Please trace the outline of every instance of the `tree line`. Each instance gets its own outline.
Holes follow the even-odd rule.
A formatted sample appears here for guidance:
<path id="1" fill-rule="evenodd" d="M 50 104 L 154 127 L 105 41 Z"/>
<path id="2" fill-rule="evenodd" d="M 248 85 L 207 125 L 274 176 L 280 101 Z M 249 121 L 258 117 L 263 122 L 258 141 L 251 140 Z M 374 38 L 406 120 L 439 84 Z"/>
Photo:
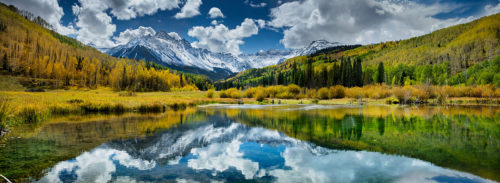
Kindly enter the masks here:
<path id="1" fill-rule="evenodd" d="M 349 87 L 361 86 L 373 83 L 372 75 L 365 76 L 366 72 L 363 72 L 363 67 L 361 59 L 358 57 L 349 57 L 332 60 L 322 60 L 320 63 L 313 58 L 308 57 L 302 61 L 292 60 L 287 64 L 280 66 L 275 66 L 264 68 L 264 72 L 260 73 L 250 74 L 251 76 L 241 80 L 238 78 L 215 83 L 216 88 L 221 89 L 225 89 L 235 87 L 237 88 L 246 87 L 295 84 L 301 87 L 310 88 L 315 88 L 328 87 L 338 85 Z M 376 82 L 383 83 L 385 77 L 377 77 Z M 383 63 L 379 63 L 382 69 L 381 72 L 376 74 L 384 75 Z"/>
<path id="2" fill-rule="evenodd" d="M 296 84 L 301 87 L 310 88 L 318 88 L 339 85 L 346 87 L 359 87 L 367 85 L 384 83 L 391 86 L 422 85 L 479 85 L 492 84 L 497 87 L 500 87 L 500 57 L 496 57 L 492 60 L 487 60 L 467 67 L 459 73 L 453 74 L 452 64 L 445 62 L 438 64 L 411 65 L 400 63 L 393 65 L 385 65 L 383 61 L 373 65 L 367 65 L 362 63 L 362 58 L 358 56 L 346 57 L 341 57 L 332 61 L 326 57 L 317 56 L 319 57 L 299 57 L 291 59 L 280 65 L 246 71 L 236 77 L 214 83 L 217 89 L 238 88 L 243 88 L 259 86 L 282 85 Z"/>

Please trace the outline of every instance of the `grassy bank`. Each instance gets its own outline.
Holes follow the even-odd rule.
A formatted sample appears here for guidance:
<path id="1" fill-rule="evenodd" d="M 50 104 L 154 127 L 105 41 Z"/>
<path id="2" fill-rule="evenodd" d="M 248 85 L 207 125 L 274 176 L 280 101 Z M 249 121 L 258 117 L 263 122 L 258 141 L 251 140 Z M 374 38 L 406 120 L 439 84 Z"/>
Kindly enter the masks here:
<path id="1" fill-rule="evenodd" d="M 0 103 L 1 107 L 0 117 L 3 125 L 12 126 L 29 123 L 36 123 L 44 120 L 53 115 L 80 114 L 97 113 L 112 114 L 130 112 L 146 113 L 151 112 L 163 112 L 167 110 L 177 110 L 201 104 L 218 103 L 236 103 L 238 99 L 210 98 L 206 97 L 206 92 L 197 91 L 167 92 L 147 92 L 143 93 L 117 92 L 107 88 L 100 88 L 95 90 L 80 90 L 76 89 L 64 90 L 49 90 L 45 92 L 4 91 L 0 91 Z"/>

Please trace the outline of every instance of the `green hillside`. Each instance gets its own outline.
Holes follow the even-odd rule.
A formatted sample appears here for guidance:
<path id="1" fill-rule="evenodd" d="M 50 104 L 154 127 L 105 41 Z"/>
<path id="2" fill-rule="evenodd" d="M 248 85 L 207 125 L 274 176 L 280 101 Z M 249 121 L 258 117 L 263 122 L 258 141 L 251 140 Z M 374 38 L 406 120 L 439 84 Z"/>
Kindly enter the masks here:
<path id="1" fill-rule="evenodd" d="M 465 84 L 469 85 L 494 83 L 496 86 L 500 86 L 499 61 L 493 61 L 500 53 L 500 14 L 496 14 L 467 23 L 435 31 L 429 34 L 405 40 L 387 42 L 363 46 L 351 49 L 347 47 L 332 50 L 307 56 L 301 56 L 290 59 L 279 65 L 245 71 L 231 78 L 216 83 L 217 88 L 223 88 L 264 85 L 289 84 L 297 84 L 304 87 L 311 87 L 315 88 L 340 84 L 346 86 L 356 86 L 384 82 L 391 85 L 419 84 L 450 85 Z M 378 67 L 381 63 L 385 66 L 379 75 Z M 361 69 L 357 68 L 356 61 L 361 61 Z"/>

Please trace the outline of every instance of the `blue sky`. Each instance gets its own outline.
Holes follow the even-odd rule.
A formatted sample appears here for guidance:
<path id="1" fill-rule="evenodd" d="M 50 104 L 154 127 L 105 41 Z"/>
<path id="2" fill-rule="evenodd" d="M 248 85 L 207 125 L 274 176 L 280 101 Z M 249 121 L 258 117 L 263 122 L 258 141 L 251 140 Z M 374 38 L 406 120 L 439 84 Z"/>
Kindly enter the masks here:
<path id="1" fill-rule="evenodd" d="M 404 39 L 428 33 L 434 30 L 469 21 L 500 11 L 500 0 L 420 0 L 416 1 L 396 0 L 300 0 L 296 1 L 288 0 L 151 0 L 145 1 L 131 0 L 0 0 L 7 4 L 12 4 L 40 16 L 55 26 L 57 32 L 74 37 L 83 42 L 101 48 L 119 45 L 118 39 L 126 40 L 145 33 L 141 30 L 174 32 L 197 47 L 205 48 L 217 52 L 227 52 L 235 54 L 256 52 L 260 50 L 298 48 L 305 46 L 315 40 L 323 39 L 332 42 L 338 42 L 346 44 L 368 44 L 384 41 Z M 209 12 L 211 8 L 218 8 L 224 17 L 211 18 Z M 119 34 L 128 30 L 128 34 Z M 138 30 L 140 26 L 147 28 Z M 215 19 L 216 24 L 212 24 Z"/>

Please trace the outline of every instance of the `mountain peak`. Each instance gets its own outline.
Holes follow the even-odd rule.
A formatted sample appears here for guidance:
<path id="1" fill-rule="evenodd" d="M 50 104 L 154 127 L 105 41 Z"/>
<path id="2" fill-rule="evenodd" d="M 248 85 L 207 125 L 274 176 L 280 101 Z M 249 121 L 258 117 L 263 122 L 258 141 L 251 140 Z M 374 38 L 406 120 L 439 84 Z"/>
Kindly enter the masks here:
<path id="1" fill-rule="evenodd" d="M 313 41 L 307 46 L 303 48 L 299 51 L 300 53 L 300 55 L 307 55 L 312 54 L 317 51 L 327 48 L 337 46 L 341 45 L 340 44 L 339 42 L 331 42 L 324 40 L 316 40 L 314 41 Z"/>

